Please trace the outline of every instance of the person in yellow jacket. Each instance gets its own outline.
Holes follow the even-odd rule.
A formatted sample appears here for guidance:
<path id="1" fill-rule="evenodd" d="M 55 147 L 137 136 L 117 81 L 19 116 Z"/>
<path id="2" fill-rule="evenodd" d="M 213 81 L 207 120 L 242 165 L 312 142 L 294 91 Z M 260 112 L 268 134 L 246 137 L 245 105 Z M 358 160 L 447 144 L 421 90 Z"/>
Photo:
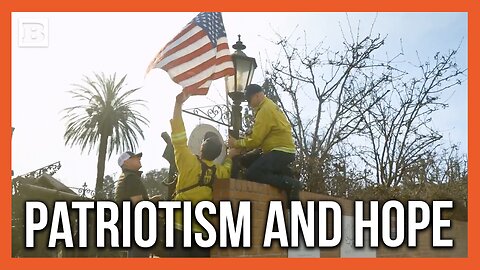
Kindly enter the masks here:
<path id="1" fill-rule="evenodd" d="M 298 194 L 301 187 L 301 183 L 284 172 L 288 165 L 295 160 L 295 145 L 293 139 L 291 126 L 285 115 L 277 105 L 265 95 L 263 89 L 258 84 L 249 84 L 245 90 L 245 98 L 253 109 L 255 113 L 255 118 L 253 127 L 251 133 L 246 137 L 242 139 L 236 139 L 230 136 L 228 142 L 229 148 L 238 148 L 246 150 L 261 148 L 263 154 L 248 167 L 245 174 L 246 179 L 253 181 L 272 185 L 286 191 L 288 196 L 289 201 L 294 200 L 298 200 Z"/>
<path id="2" fill-rule="evenodd" d="M 214 164 L 214 160 L 220 155 L 222 148 L 222 142 L 215 134 L 207 133 L 201 145 L 200 156 L 194 155 L 188 147 L 186 133 L 182 116 L 182 104 L 190 97 L 182 92 L 176 98 L 173 116 L 171 123 L 172 132 L 171 139 L 173 145 L 176 165 L 178 169 L 178 174 L 174 200 L 179 201 L 191 201 L 193 208 L 199 201 L 212 200 L 212 188 L 213 184 L 216 179 L 226 179 L 230 178 L 231 166 L 232 162 L 231 157 L 236 154 L 235 150 L 229 152 L 223 164 Z M 175 211 L 175 219 L 174 248 L 171 249 L 168 256 L 173 257 L 209 257 L 209 249 L 201 248 L 192 241 L 192 248 L 183 248 L 183 219 L 181 211 Z M 192 233 L 198 232 L 205 233 L 204 229 L 194 221 L 192 224 Z"/>

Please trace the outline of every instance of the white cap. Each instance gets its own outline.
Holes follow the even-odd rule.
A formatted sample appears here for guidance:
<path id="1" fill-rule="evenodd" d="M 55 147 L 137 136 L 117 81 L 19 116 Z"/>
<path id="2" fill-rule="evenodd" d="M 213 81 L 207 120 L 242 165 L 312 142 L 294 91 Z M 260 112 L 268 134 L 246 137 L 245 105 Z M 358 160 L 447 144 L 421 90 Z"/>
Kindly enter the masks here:
<path id="1" fill-rule="evenodd" d="M 118 159 L 118 164 L 121 168 L 123 166 L 124 162 L 134 156 L 137 156 L 142 157 L 142 153 L 138 153 L 136 154 L 130 151 L 128 151 L 121 154 Z"/>

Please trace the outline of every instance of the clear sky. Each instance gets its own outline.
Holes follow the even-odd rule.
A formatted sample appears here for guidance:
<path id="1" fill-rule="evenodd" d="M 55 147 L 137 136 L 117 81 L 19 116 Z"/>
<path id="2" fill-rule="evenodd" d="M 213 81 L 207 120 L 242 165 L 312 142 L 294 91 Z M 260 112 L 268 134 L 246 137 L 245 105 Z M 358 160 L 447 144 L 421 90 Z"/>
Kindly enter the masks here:
<path id="1" fill-rule="evenodd" d="M 63 109 L 74 104 L 67 91 L 72 89 L 72 84 L 81 82 L 83 75 L 91 76 L 95 72 L 103 72 L 108 75 L 116 72 L 119 77 L 127 73 L 127 89 L 141 87 L 136 97 L 147 101 L 147 108 L 142 112 L 151 122 L 145 130 L 145 140 L 141 141 L 139 149 L 145 154 L 142 160 L 144 172 L 168 166 L 162 155 L 165 145 L 159 134 L 164 131 L 170 132 L 169 120 L 172 113 L 175 95 L 181 91 L 181 87 L 172 82 L 164 71 L 155 69 L 145 77 L 145 70 L 155 54 L 187 24 L 198 13 L 12 13 L 12 125 L 15 129 L 12 139 L 12 168 L 17 176 L 60 160 L 63 166 L 54 176 L 69 186 L 80 187 L 85 181 L 92 190 L 95 184 L 97 155 L 96 151 L 80 153 L 79 147 L 70 148 L 64 145 L 65 122 L 61 119 Z M 456 62 L 463 67 L 467 67 L 467 13 L 347 13 L 254 13 L 223 13 L 223 18 L 230 45 L 236 43 L 238 33 L 247 47 L 245 54 L 256 58 L 258 65 L 253 82 L 262 84 L 265 61 L 276 50 L 271 42 L 275 37 L 275 31 L 284 36 L 296 31 L 305 31 L 312 46 L 322 40 L 332 48 L 340 47 L 342 38 L 339 26 L 347 27 L 347 18 L 355 28 L 360 22 L 360 31 L 365 34 L 375 20 L 373 32 L 388 36 L 385 47 L 387 51 L 398 52 L 402 46 L 407 58 L 413 62 L 417 62 L 416 51 L 424 60 L 431 59 L 437 51 L 443 52 L 460 47 Z M 433 125 L 443 132 L 446 142 L 459 143 L 462 152 L 467 153 L 467 82 L 455 88 L 454 94 L 448 99 L 449 109 L 435 115 Z M 19 47 L 18 39 L 23 31 L 18 23 L 25 19 L 48 20 L 48 47 L 34 48 Z M 221 78 L 213 84 L 208 95 L 189 98 L 184 107 L 189 108 L 225 102 L 224 82 Z M 106 163 L 106 175 L 118 175 L 119 168 L 116 162 L 118 155 L 114 153 Z M 209 123 L 195 117 L 185 116 L 188 134 L 198 122 Z"/>

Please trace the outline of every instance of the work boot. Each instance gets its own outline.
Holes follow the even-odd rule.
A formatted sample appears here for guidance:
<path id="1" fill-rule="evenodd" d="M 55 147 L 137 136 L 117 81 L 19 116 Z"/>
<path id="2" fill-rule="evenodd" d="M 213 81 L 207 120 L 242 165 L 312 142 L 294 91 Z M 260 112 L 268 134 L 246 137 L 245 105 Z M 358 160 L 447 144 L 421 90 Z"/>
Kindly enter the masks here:
<path id="1" fill-rule="evenodd" d="M 293 201 L 300 201 L 299 191 L 300 192 L 302 188 L 302 183 L 290 177 L 286 177 L 289 178 L 290 189 L 288 190 L 287 191 L 287 208 L 290 209 L 292 200 Z"/>

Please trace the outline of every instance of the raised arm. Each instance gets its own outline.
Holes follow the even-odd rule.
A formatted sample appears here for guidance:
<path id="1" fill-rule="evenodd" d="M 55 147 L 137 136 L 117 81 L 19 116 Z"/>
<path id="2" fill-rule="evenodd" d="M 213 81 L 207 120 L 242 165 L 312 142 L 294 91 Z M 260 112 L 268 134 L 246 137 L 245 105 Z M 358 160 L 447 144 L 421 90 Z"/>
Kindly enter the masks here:
<path id="1" fill-rule="evenodd" d="M 182 106 L 185 101 L 190 97 L 183 92 L 177 95 L 175 104 L 174 108 L 173 117 L 171 121 L 171 125 L 172 129 L 171 139 L 174 149 L 175 157 L 175 161 L 179 171 L 184 167 L 192 163 L 196 158 L 190 150 L 187 145 L 187 140 L 185 128 L 182 116 Z"/>

